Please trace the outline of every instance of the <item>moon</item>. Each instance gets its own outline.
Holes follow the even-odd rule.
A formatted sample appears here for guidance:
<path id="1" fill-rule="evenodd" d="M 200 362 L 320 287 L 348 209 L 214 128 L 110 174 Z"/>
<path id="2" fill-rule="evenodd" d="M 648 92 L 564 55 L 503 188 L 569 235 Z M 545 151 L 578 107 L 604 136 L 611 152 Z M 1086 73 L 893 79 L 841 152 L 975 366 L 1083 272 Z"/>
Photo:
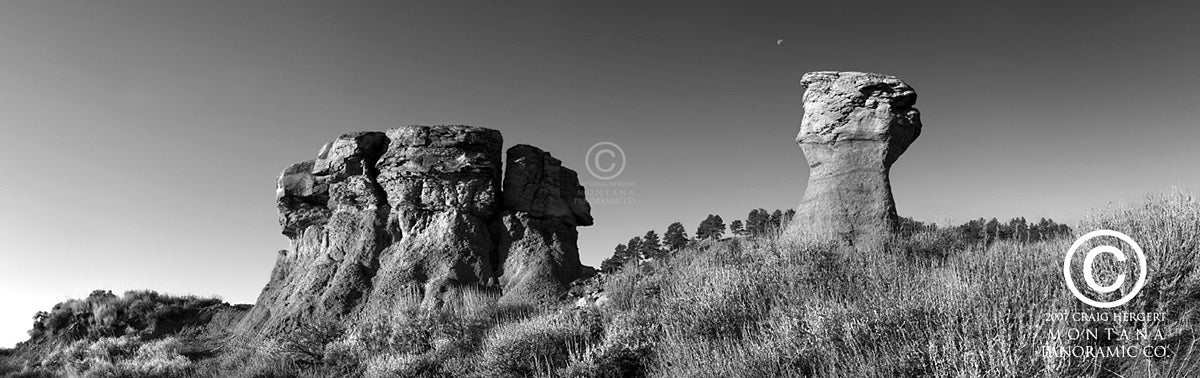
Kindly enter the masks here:
<path id="1" fill-rule="evenodd" d="M 782 45 L 783 41 L 783 39 L 781 38 L 776 41 L 777 46 L 778 45 Z"/>

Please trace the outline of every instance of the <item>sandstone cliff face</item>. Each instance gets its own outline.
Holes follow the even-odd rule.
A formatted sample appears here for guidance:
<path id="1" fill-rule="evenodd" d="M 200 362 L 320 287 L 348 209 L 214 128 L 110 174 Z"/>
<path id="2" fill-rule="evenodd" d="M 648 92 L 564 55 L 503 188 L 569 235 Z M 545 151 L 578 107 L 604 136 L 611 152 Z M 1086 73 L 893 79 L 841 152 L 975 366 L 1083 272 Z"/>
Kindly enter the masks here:
<path id="1" fill-rule="evenodd" d="M 284 332 L 307 319 L 357 320 L 371 314 L 387 314 L 416 292 L 426 308 L 438 307 L 449 294 L 466 287 L 492 287 L 503 290 L 503 300 L 538 300 L 555 297 L 584 270 L 578 259 L 576 226 L 591 225 L 590 209 L 575 173 L 545 152 L 529 146 L 518 146 L 510 150 L 508 176 L 503 178 L 501 160 L 502 136 L 497 130 L 466 126 L 408 126 L 381 132 L 361 132 L 344 135 L 322 149 L 316 160 L 294 164 L 283 171 L 278 180 L 277 201 L 283 234 L 291 239 L 290 251 L 281 251 L 272 275 L 254 307 L 237 328 L 236 334 L 251 336 Z"/>
<path id="2" fill-rule="evenodd" d="M 277 200 L 283 234 L 291 239 L 291 251 L 281 251 L 269 282 L 261 294 L 255 306 L 240 324 L 236 333 L 251 334 L 262 332 L 274 333 L 294 327 L 301 319 L 310 317 L 341 318 L 351 314 L 372 289 L 380 252 L 391 243 L 392 237 L 385 227 L 390 208 L 385 193 L 378 181 L 378 173 L 375 166 L 389 144 L 387 136 L 378 132 L 363 132 L 344 135 L 322 150 L 316 160 L 295 164 L 285 169 L 278 181 Z"/>
<path id="3" fill-rule="evenodd" d="M 896 77 L 871 73 L 826 71 L 807 73 L 801 81 L 807 87 L 804 96 L 804 116 L 796 140 L 808 160 L 811 171 L 807 189 L 797 209 L 791 228 L 803 228 L 815 232 L 828 233 L 854 244 L 893 231 L 897 217 L 889 179 L 890 167 L 920 134 L 922 124 L 917 109 L 913 107 L 917 92 Z"/>
<path id="4" fill-rule="evenodd" d="M 417 126 L 390 130 L 386 133 L 392 142 L 379 163 L 380 179 L 390 205 L 394 210 L 388 219 L 394 242 L 380 256 L 380 279 L 376 280 L 375 293 L 368 303 L 369 311 L 388 313 L 408 292 L 424 293 L 424 307 L 438 306 L 444 294 L 464 285 L 494 285 L 495 281 L 492 257 L 495 245 L 487 225 L 497 212 L 501 169 L 502 136 L 498 131 L 484 128 L 461 126 L 428 127 Z"/>
<path id="5" fill-rule="evenodd" d="M 576 172 L 561 166 L 561 161 L 538 148 L 526 145 L 518 145 L 508 149 L 506 174 L 503 185 L 504 200 L 501 214 L 495 228 L 499 238 L 498 254 L 503 263 L 499 280 L 505 294 L 502 300 L 529 299 L 544 301 L 557 299 L 557 293 L 565 293 L 570 282 L 581 275 L 583 267 L 580 262 L 576 243 L 578 236 L 575 226 L 591 226 L 593 220 Z"/>

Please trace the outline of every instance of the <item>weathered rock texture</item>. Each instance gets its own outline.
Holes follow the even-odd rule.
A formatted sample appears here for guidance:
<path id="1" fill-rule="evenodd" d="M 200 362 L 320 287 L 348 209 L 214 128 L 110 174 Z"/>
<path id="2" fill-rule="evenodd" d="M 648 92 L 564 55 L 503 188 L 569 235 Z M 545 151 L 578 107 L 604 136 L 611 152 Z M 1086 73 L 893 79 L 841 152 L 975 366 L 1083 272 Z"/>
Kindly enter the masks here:
<path id="1" fill-rule="evenodd" d="M 409 126 L 381 132 L 347 133 L 322 149 L 317 159 L 289 166 L 278 178 L 277 200 L 283 234 L 291 239 L 291 250 L 281 251 L 272 275 L 253 309 L 238 326 L 237 334 L 248 336 L 282 333 L 312 319 L 350 321 L 388 314 L 415 299 L 425 308 L 441 307 L 448 296 L 466 288 L 503 290 L 502 300 L 523 301 L 557 297 L 585 270 L 578 259 L 576 226 L 591 225 L 590 209 L 576 175 L 547 153 L 529 146 L 517 146 L 509 151 L 508 177 L 502 177 L 502 136 L 497 130 L 466 126 Z"/>
<path id="2" fill-rule="evenodd" d="M 889 179 L 890 167 L 919 135 L 922 127 L 918 110 L 913 107 L 917 96 L 914 90 L 896 77 L 868 72 L 808 72 L 801 81 L 807 87 L 804 97 L 804 116 L 796 140 L 806 157 L 811 170 L 807 188 L 791 226 L 831 233 L 852 243 L 893 232 L 897 216 Z"/>
<path id="3" fill-rule="evenodd" d="M 237 333 L 245 335 L 260 332 L 274 333 L 295 328 L 298 322 L 311 318 L 340 319 L 354 312 L 372 291 L 380 254 L 393 240 L 385 225 L 391 210 L 385 193 L 378 180 L 377 162 L 391 143 L 383 132 L 362 132 L 344 135 L 322 150 L 316 160 L 295 164 L 285 169 L 278 180 L 277 201 L 283 234 L 291 240 L 291 251 L 281 251 L 270 279 L 255 305 L 239 325 Z"/>
<path id="4" fill-rule="evenodd" d="M 561 161 L 538 148 L 526 145 L 518 145 L 508 149 L 506 174 L 503 184 L 503 209 L 496 228 L 499 239 L 498 253 L 502 262 L 500 280 L 506 294 L 516 294 L 513 298 L 548 300 L 557 299 L 557 294 L 567 292 L 568 284 L 582 274 L 576 242 L 578 237 L 576 226 L 591 226 L 593 221 L 590 212 L 590 206 L 584 197 L 584 189 L 580 184 L 576 172 L 561 166 Z"/>

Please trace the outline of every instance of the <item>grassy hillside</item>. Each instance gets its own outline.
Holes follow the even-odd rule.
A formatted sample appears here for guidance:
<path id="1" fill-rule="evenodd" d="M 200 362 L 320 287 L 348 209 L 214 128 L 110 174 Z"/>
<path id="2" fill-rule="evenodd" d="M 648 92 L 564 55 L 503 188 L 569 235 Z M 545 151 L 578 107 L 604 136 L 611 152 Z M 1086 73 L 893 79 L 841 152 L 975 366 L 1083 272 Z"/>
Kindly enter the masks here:
<path id="1" fill-rule="evenodd" d="M 76 374 L 82 376 L 229 376 L 260 377 L 311 376 L 423 377 L 896 377 L 1193 377 L 1200 376 L 1200 244 L 1200 206 L 1190 194 L 1177 192 L 1094 212 L 1076 227 L 1077 233 L 1103 228 L 1122 231 L 1139 242 L 1148 256 L 1149 283 L 1131 302 L 1114 310 L 1096 310 L 1079 303 L 1063 285 L 1062 259 L 1077 234 L 1044 240 L 965 241 L 957 231 L 925 231 L 885 241 L 881 250 L 861 250 L 801 235 L 764 234 L 759 236 L 697 243 L 671 256 L 642 264 L 629 263 L 613 274 L 600 276 L 575 290 L 584 297 L 550 307 L 498 302 L 496 293 L 483 290 L 468 292 L 439 312 L 420 311 L 415 293 L 411 304 L 351 325 L 310 323 L 285 338 L 244 343 L 232 342 L 216 356 L 188 357 L 179 352 L 189 336 L 154 336 L 144 332 L 100 333 L 53 330 L 84 336 L 23 367 L 8 367 L 15 374 Z M 1166 352 L 1158 357 L 1069 357 L 1054 352 L 1085 346 L 1122 347 Z M 1147 312 L 1164 314 L 1160 321 L 1104 321 L 1059 319 L 1053 313 L 1098 313 Z M 1150 335 L 1141 337 L 1070 338 L 1071 330 L 1094 330 L 1110 335 Z M 1118 273 L 1108 261 L 1098 269 L 1106 274 Z"/>

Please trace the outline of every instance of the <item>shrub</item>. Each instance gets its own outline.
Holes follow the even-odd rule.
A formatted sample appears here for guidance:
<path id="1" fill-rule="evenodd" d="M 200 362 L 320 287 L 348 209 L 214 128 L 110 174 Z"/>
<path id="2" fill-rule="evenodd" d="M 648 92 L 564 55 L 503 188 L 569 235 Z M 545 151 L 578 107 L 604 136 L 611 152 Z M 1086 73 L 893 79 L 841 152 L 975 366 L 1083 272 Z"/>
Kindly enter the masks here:
<path id="1" fill-rule="evenodd" d="M 364 377 L 371 378 L 403 377 L 426 378 L 448 378 L 471 377 L 476 376 L 478 367 L 477 362 L 474 358 L 451 353 L 433 352 L 420 354 L 386 353 L 371 358 L 365 363 Z"/>
<path id="2" fill-rule="evenodd" d="M 279 340 L 280 349 L 283 354 L 295 361 L 302 364 L 315 364 L 322 363 L 326 354 L 326 346 L 341 338 L 346 332 L 345 327 L 339 322 L 323 319 L 310 321 L 303 321 L 290 332 L 283 334 Z"/>
<path id="3" fill-rule="evenodd" d="M 73 299 L 57 304 L 48 312 L 40 312 L 35 315 L 33 326 L 29 333 L 34 340 L 47 337 L 69 341 L 85 339 L 96 340 L 107 337 L 119 337 L 127 334 L 156 338 L 176 334 L 190 326 L 201 325 L 208 320 L 200 318 L 201 310 L 222 303 L 219 299 L 190 296 L 169 296 L 150 291 L 130 291 L 119 297 L 107 290 L 95 290 L 85 299 Z"/>
<path id="4" fill-rule="evenodd" d="M 484 344 L 481 366 L 490 377 L 503 377 L 552 376 L 560 369 L 565 368 L 574 356 L 582 355 L 593 341 L 589 336 L 591 332 L 587 327 L 565 314 L 559 313 L 540 316 L 516 323 L 502 325 L 491 331 Z"/>
<path id="5" fill-rule="evenodd" d="M 606 324 L 604 337 L 600 346 L 591 350 L 590 363 L 594 368 L 588 376 L 601 377 L 646 377 L 652 365 L 657 359 L 655 348 L 661 327 L 656 314 L 639 312 L 618 313 Z"/>
<path id="6" fill-rule="evenodd" d="M 82 340 L 77 341 L 64 348 L 56 350 L 42 361 L 43 368 L 65 375 L 85 377 L 175 377 L 188 374 L 194 370 L 190 360 L 178 353 L 182 345 L 178 339 L 172 338 L 144 342 L 133 337 L 125 336 L 117 338 L 103 338 L 93 342 Z"/>

